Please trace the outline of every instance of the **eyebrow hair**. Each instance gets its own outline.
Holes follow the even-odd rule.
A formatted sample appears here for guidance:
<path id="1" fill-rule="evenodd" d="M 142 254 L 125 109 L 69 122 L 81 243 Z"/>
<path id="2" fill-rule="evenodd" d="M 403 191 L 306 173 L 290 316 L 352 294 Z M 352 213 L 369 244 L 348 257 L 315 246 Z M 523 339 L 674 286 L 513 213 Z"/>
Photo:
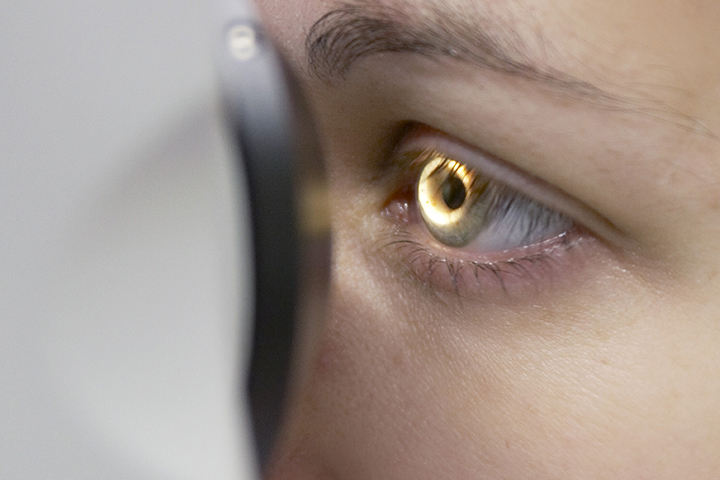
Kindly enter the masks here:
<path id="1" fill-rule="evenodd" d="M 403 9 L 377 3 L 371 0 L 358 0 L 345 3 L 322 16 L 311 28 L 306 38 L 306 52 L 311 73 L 327 81 L 344 78 L 354 64 L 361 59 L 377 54 L 408 52 L 431 58 L 449 57 L 470 63 L 489 70 L 537 81 L 574 96 L 591 97 L 597 101 L 612 101 L 614 96 L 589 83 L 550 67 L 542 68 L 530 60 L 529 49 L 515 29 L 496 15 L 487 22 L 497 27 L 492 29 L 468 22 L 462 17 L 431 3 L 423 3 L 422 12 L 413 4 L 408 2 Z"/>
<path id="2" fill-rule="evenodd" d="M 383 4 L 378 0 L 352 0 L 343 2 L 316 21 L 306 36 L 305 47 L 310 74 L 328 82 L 344 79 L 355 63 L 369 56 L 385 53 L 412 53 L 433 59 L 446 58 L 456 59 L 492 71 L 530 80 L 543 85 L 564 96 L 583 100 L 603 109 L 614 111 L 629 111 L 718 140 L 717 135 L 696 118 L 682 113 L 657 99 L 618 95 L 548 65 L 541 65 L 512 22 L 490 11 L 486 12 L 474 23 L 465 15 L 442 2 L 442 7 L 434 2 L 399 1 L 397 7 Z M 541 46 L 549 43 L 533 30 Z"/>

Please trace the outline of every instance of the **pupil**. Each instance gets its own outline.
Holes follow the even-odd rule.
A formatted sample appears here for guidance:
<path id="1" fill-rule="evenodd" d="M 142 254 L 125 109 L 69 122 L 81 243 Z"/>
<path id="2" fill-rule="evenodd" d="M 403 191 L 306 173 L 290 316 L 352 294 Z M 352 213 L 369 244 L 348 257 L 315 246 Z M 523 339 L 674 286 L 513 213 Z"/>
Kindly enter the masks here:
<path id="1" fill-rule="evenodd" d="M 454 210 L 462 206 L 466 198 L 466 189 L 461 179 L 454 175 L 451 175 L 445 180 L 441 186 L 441 190 L 443 199 L 448 208 Z"/>

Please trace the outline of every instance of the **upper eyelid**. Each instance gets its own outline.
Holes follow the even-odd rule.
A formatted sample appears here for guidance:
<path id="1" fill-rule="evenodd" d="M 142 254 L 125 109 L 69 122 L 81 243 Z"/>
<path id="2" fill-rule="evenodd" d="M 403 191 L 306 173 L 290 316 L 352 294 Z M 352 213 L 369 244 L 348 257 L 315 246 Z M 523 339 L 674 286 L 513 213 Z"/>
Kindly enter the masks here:
<path id="1" fill-rule="evenodd" d="M 395 158 L 400 158 L 408 152 L 420 150 L 436 150 L 475 169 L 484 175 L 509 187 L 549 208 L 564 214 L 611 244 L 623 248 L 631 247 L 629 238 L 604 217 L 573 197 L 541 179 L 537 178 L 502 160 L 429 127 L 417 126 L 410 128 L 399 143 Z"/>

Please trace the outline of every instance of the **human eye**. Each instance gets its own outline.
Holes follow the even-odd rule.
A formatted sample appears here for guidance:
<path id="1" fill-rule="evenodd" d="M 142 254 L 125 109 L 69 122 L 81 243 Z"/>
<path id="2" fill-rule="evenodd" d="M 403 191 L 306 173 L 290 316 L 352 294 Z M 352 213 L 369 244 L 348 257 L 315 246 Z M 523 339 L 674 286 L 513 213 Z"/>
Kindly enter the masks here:
<path id="1" fill-rule="evenodd" d="M 423 284 L 458 293 L 464 296 L 519 295 L 538 291 L 579 270 L 590 255 L 596 254 L 620 235 L 606 219 L 567 194 L 491 155 L 425 126 L 415 124 L 408 127 L 399 141 L 391 162 L 398 188 L 393 191 L 384 205 L 383 214 L 395 226 L 383 246 L 399 256 Z"/>

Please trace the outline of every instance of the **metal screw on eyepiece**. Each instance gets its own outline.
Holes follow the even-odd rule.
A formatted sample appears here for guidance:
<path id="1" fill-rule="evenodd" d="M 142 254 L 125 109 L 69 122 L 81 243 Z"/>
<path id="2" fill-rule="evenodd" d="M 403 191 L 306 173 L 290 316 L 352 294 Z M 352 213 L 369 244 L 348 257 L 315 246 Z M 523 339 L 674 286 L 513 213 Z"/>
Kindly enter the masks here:
<path id="1" fill-rule="evenodd" d="M 257 35 L 254 28 L 246 24 L 233 26 L 228 32 L 227 40 L 229 51 L 234 58 L 239 61 L 247 61 L 251 59 L 256 55 L 258 46 L 257 43 Z"/>

